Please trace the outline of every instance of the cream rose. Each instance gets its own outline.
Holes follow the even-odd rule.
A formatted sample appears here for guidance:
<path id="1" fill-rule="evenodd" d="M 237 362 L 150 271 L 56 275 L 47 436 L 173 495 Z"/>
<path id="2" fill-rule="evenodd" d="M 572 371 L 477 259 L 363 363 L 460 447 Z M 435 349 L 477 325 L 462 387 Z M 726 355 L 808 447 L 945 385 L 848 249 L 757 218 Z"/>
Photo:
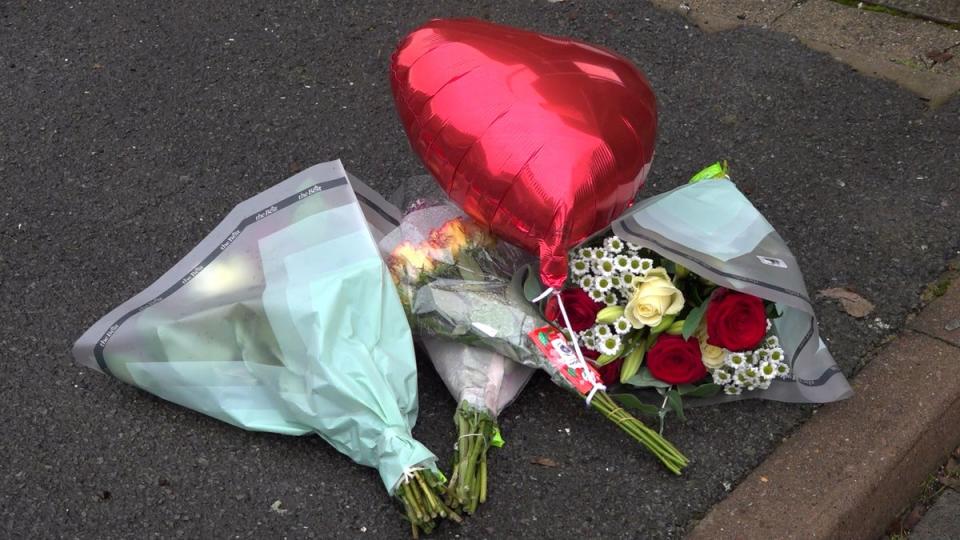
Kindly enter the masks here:
<path id="1" fill-rule="evenodd" d="M 660 266 L 651 270 L 644 276 L 636 278 L 639 283 L 635 286 L 635 290 L 624 311 L 624 315 L 634 328 L 651 327 L 657 326 L 665 315 L 676 315 L 681 311 L 684 305 L 684 299 L 682 293 L 673 284 L 666 270 Z"/>
<path id="2" fill-rule="evenodd" d="M 701 340 L 700 343 L 703 365 L 709 369 L 716 369 L 722 367 L 727 353 L 725 349 L 707 343 L 706 340 Z"/>

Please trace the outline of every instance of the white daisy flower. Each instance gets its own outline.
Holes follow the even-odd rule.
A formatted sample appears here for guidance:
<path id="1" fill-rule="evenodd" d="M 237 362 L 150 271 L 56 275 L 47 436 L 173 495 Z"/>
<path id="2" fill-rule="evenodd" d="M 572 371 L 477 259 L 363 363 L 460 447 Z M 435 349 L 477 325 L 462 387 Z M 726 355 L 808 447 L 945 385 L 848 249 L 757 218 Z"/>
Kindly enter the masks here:
<path id="1" fill-rule="evenodd" d="M 639 262 L 639 269 L 638 273 L 644 274 L 644 275 L 648 272 L 654 267 L 654 263 L 652 259 L 646 258 L 639 258 L 638 256 Z M 631 266 L 632 268 L 632 261 Z"/>
<path id="2" fill-rule="evenodd" d="M 593 330 L 596 340 L 599 341 L 614 334 L 612 330 L 610 326 L 605 324 L 600 324 L 595 326 Z"/>
<path id="3" fill-rule="evenodd" d="M 770 350 L 763 348 L 754 351 L 753 354 L 754 358 L 756 359 L 758 363 L 761 363 L 768 360 L 770 355 Z"/>
<path id="4" fill-rule="evenodd" d="M 588 260 L 583 258 L 579 258 L 571 261 L 571 269 L 572 273 L 576 276 L 582 276 L 586 274 L 591 271 L 591 266 Z"/>
<path id="5" fill-rule="evenodd" d="M 760 365 L 758 369 L 760 376 L 765 380 L 769 380 L 775 378 L 777 375 L 777 371 L 776 364 L 772 363 L 768 361 L 763 361 Z"/>
<path id="6" fill-rule="evenodd" d="M 622 316 L 616 319 L 612 325 L 616 333 L 621 335 L 629 332 L 633 329 L 632 325 L 629 320 Z"/>
<path id="7" fill-rule="evenodd" d="M 771 348 L 776 348 L 780 347 L 779 337 L 772 335 L 766 338 L 765 343 L 766 347 Z"/>
<path id="8" fill-rule="evenodd" d="M 594 265 L 594 272 L 599 275 L 605 276 L 609 276 L 613 274 L 616 268 L 612 258 L 605 256 L 595 260 Z"/>
<path id="9" fill-rule="evenodd" d="M 629 241 L 624 241 L 625 248 L 629 251 L 631 251 L 636 252 L 641 250 L 642 249 L 640 246 L 633 243 Z"/>
<path id="10" fill-rule="evenodd" d="M 608 306 L 613 306 L 618 304 L 619 300 L 616 294 L 617 293 L 611 292 L 607 292 L 602 302 Z"/>
<path id="11" fill-rule="evenodd" d="M 593 255 L 593 249 L 589 247 L 581 247 L 576 252 L 576 257 L 584 259 L 591 259 Z"/>
<path id="12" fill-rule="evenodd" d="M 626 255 L 617 255 L 613 260 L 616 271 L 621 272 L 626 272 L 631 271 L 630 263 L 632 259 Z"/>
<path id="13" fill-rule="evenodd" d="M 614 254 L 622 252 L 625 246 L 623 241 L 615 236 L 605 238 L 604 242 L 604 246 L 605 250 L 609 252 Z"/>
<path id="14" fill-rule="evenodd" d="M 737 370 L 747 365 L 747 358 L 745 354 L 738 352 L 728 354 L 725 360 L 725 364 L 730 367 Z"/>
<path id="15" fill-rule="evenodd" d="M 611 282 L 614 289 L 618 289 L 622 288 L 623 284 L 622 277 L 618 275 L 612 275 L 611 277 L 610 275 Z"/>
<path id="16" fill-rule="evenodd" d="M 743 390 L 739 386 L 733 385 L 728 386 L 724 387 L 724 393 L 728 395 L 740 395 Z"/>
<path id="17" fill-rule="evenodd" d="M 586 275 L 579 278 L 578 284 L 582 290 L 589 292 L 594 286 L 595 280 L 594 276 L 590 275 Z"/>
<path id="18" fill-rule="evenodd" d="M 603 275 L 597 277 L 594 283 L 594 288 L 599 291 L 603 293 L 607 293 L 612 289 L 613 285 L 612 280 L 610 276 Z"/>
<path id="19" fill-rule="evenodd" d="M 587 348 L 592 350 L 596 350 L 596 340 L 592 331 L 586 331 L 581 334 L 581 341 Z"/>
<path id="20" fill-rule="evenodd" d="M 727 384 L 731 382 L 733 378 L 732 374 L 728 371 L 724 369 L 717 369 L 712 372 L 712 376 L 714 383 L 719 385 L 723 385 Z"/>
<path id="21" fill-rule="evenodd" d="M 783 362 L 785 359 L 785 357 L 783 349 L 778 347 L 778 348 L 769 349 L 769 357 L 770 361 L 775 362 Z"/>
<path id="22" fill-rule="evenodd" d="M 588 296 L 596 302 L 602 302 L 605 297 L 605 292 L 598 290 L 595 286 L 588 291 Z"/>
<path id="23" fill-rule="evenodd" d="M 785 362 L 777 363 L 775 368 L 777 373 L 777 377 L 785 378 L 789 376 L 790 370 L 789 366 Z"/>
<path id="24" fill-rule="evenodd" d="M 748 386 L 753 385 L 757 382 L 755 378 L 747 376 L 744 371 L 737 371 L 734 376 L 735 383 L 741 386 Z"/>
<path id="25" fill-rule="evenodd" d="M 758 385 L 758 389 L 763 390 L 767 390 L 770 386 L 772 381 L 770 380 L 762 380 Z"/>
<path id="26" fill-rule="evenodd" d="M 760 377 L 760 370 L 756 367 L 751 366 L 744 369 L 743 372 L 744 376 L 745 376 L 752 380 L 758 380 Z"/>
<path id="27" fill-rule="evenodd" d="M 622 352 L 622 341 L 620 335 L 609 335 L 599 340 L 597 344 L 598 348 L 597 350 L 603 354 L 616 356 Z"/>

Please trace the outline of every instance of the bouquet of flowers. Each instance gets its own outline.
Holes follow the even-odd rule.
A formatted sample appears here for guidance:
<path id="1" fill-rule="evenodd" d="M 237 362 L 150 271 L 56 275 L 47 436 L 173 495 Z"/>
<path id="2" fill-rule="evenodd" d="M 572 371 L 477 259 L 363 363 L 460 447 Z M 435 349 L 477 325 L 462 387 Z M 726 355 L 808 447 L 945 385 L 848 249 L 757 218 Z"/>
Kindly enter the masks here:
<path id="1" fill-rule="evenodd" d="M 377 468 L 386 491 L 399 498 L 415 538 L 420 531 L 430 532 L 439 518 L 461 519 L 443 500 L 445 479 L 437 468 L 435 455 L 411 435 L 418 411 L 416 365 L 411 333 L 393 283 L 384 265 L 365 218 L 377 214 L 369 208 L 379 196 L 355 180 L 349 181 L 339 161 L 313 167 L 239 205 L 190 253 L 153 284 L 100 320 L 79 339 L 73 350 L 78 361 L 123 380 L 160 397 L 246 429 L 296 435 L 315 433 L 359 464 Z M 361 205 L 353 189 L 361 193 Z"/>
<path id="2" fill-rule="evenodd" d="M 441 204 L 417 209 L 405 216 L 393 239 L 388 264 L 415 331 L 423 335 L 441 336 L 468 344 L 487 348 L 517 362 L 547 371 L 555 382 L 586 397 L 589 404 L 650 450 L 671 471 L 678 474 L 687 463 L 686 458 L 660 435 L 627 413 L 608 396 L 595 369 L 579 359 L 563 334 L 545 322 L 522 290 L 527 274 L 523 252 L 506 243 L 500 242 L 450 204 Z M 458 478 L 467 491 L 477 489 L 469 472 L 467 478 Z M 483 455 L 485 447 L 468 454 L 467 471 L 471 470 L 472 455 Z"/>
<path id="3" fill-rule="evenodd" d="M 664 398 L 658 406 L 642 402 L 633 394 L 616 394 L 618 401 L 641 412 L 660 417 L 661 425 L 669 410 L 683 418 L 683 398 L 777 397 L 794 393 L 786 399 L 800 401 L 796 396 L 833 379 L 834 390 L 820 399 L 838 399 L 850 393 L 824 347 L 810 347 L 816 335 L 815 321 L 795 263 L 769 224 L 746 202 L 727 177 L 726 164 L 717 163 L 694 176 L 690 185 L 642 203 L 614 226 L 590 239 L 572 252 L 568 287 L 560 293 L 571 313 L 572 328 L 607 385 L 621 383 L 634 388 L 653 389 Z M 791 366 L 820 370 L 816 381 L 794 377 Z M 547 302 L 544 316 L 558 323 L 561 319 L 555 301 Z M 688 217 L 694 212 L 713 219 L 697 223 Z M 786 336 L 795 353 L 789 358 L 781 338 Z M 776 268 L 780 283 L 763 275 Z M 764 393 L 774 385 L 780 384 L 773 397 Z M 675 223 L 686 219 L 691 226 L 682 228 Z"/>

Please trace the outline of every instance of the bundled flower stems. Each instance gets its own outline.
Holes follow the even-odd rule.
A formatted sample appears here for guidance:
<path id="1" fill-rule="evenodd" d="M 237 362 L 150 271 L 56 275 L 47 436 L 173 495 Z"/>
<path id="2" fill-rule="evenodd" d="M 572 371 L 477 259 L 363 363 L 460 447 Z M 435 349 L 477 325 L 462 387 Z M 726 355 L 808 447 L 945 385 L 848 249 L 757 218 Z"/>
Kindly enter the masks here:
<path id="1" fill-rule="evenodd" d="M 497 422 L 500 412 L 513 401 L 535 371 L 484 348 L 468 346 L 456 340 L 437 337 L 425 336 L 422 342 L 437 372 L 458 404 L 453 420 L 457 428 L 457 437 L 454 447 L 454 457 L 445 501 L 453 508 L 472 514 L 486 499 L 488 480 L 488 452 L 504 444 Z"/>

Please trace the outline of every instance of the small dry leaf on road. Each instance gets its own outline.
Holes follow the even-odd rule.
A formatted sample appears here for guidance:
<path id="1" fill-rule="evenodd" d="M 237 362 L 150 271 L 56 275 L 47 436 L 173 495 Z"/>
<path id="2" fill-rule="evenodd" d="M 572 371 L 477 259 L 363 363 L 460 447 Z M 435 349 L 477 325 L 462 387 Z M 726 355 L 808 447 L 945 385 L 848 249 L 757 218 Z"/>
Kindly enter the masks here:
<path id="1" fill-rule="evenodd" d="M 281 515 L 288 513 L 288 509 L 281 508 L 282 503 L 279 499 L 273 502 L 270 507 L 271 511 L 275 512 Z"/>
<path id="2" fill-rule="evenodd" d="M 831 288 L 819 291 L 818 295 L 838 300 L 846 313 L 855 318 L 863 318 L 870 314 L 875 308 L 873 304 L 858 294 L 846 288 Z"/>
<path id="3" fill-rule="evenodd" d="M 537 457 L 533 459 L 532 458 L 531 463 L 542 466 L 554 468 L 560 465 L 554 460 L 550 458 L 544 457 Z"/>

